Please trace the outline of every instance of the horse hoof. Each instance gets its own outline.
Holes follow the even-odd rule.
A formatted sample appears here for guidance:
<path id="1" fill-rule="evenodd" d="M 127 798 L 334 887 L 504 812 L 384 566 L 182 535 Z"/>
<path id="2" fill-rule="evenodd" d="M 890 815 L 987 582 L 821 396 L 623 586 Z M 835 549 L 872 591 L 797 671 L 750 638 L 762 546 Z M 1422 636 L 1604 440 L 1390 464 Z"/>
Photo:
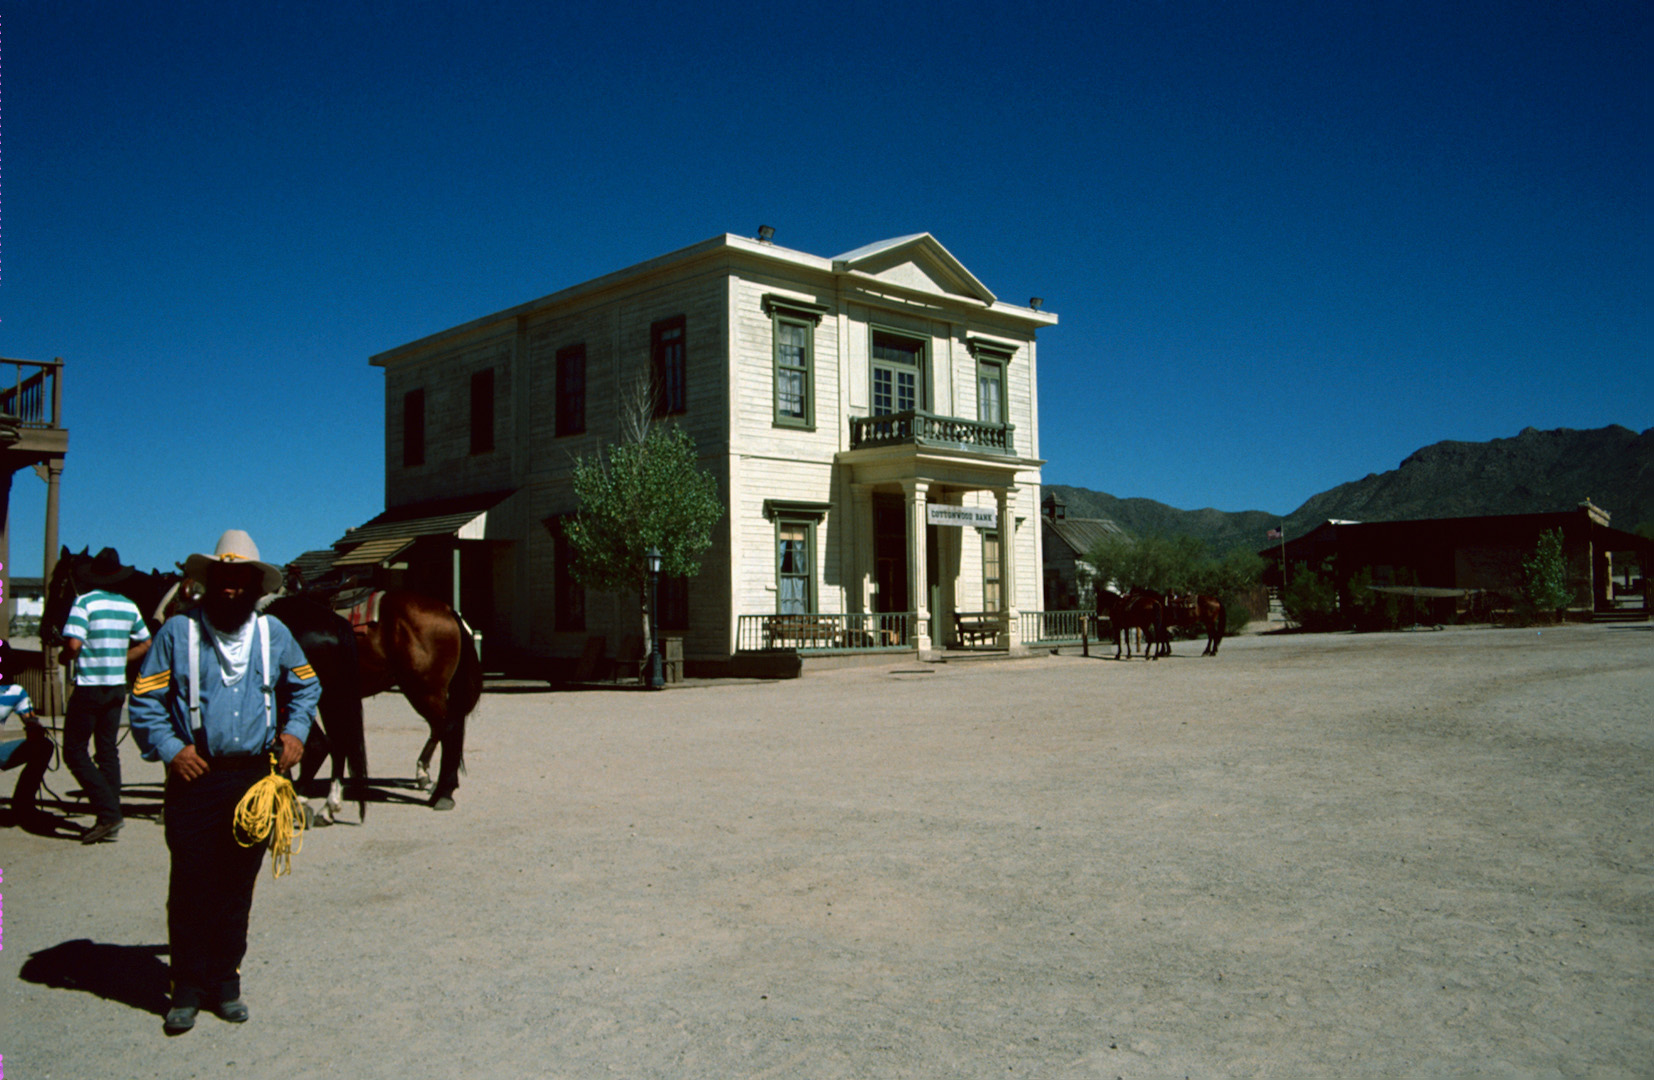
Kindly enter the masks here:
<path id="1" fill-rule="evenodd" d="M 449 797 L 437 798 L 433 803 L 433 809 L 440 811 L 448 811 L 455 808 L 455 801 Z"/>
<path id="2" fill-rule="evenodd" d="M 416 768 L 414 781 L 416 786 L 419 790 L 428 790 L 431 786 L 431 777 L 427 769 L 422 763 L 417 763 Z"/>

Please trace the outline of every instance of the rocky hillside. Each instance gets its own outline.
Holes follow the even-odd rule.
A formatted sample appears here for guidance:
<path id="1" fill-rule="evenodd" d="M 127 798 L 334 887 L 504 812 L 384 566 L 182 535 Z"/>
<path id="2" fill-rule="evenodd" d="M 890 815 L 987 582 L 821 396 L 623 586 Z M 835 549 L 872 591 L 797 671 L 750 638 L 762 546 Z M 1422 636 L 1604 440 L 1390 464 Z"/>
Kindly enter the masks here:
<path id="1" fill-rule="evenodd" d="M 1641 433 L 1614 425 L 1592 430 L 1526 428 L 1516 436 L 1479 443 L 1444 441 L 1414 452 L 1395 470 L 1374 474 L 1315 495 L 1285 518 L 1289 537 L 1302 534 L 1328 518 L 1373 521 L 1568 510 L 1587 497 L 1612 513 L 1614 526 L 1631 531 L 1640 523 L 1654 523 L 1654 427 Z M 1046 488 L 1068 502 L 1069 516 L 1110 518 L 1132 534 L 1196 535 L 1217 552 L 1237 546 L 1264 547 L 1266 530 L 1277 526 L 1278 516 L 1260 511 L 1225 512 L 1208 509 L 1187 512 L 1147 499 L 1122 499 L 1081 488 L 1050 484 Z"/>

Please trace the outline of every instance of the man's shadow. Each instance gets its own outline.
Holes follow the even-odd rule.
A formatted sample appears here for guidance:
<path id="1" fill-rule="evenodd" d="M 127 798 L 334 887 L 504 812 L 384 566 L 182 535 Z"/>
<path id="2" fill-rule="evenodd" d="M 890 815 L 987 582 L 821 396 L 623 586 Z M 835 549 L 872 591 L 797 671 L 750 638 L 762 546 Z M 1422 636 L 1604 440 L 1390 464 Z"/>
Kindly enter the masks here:
<path id="1" fill-rule="evenodd" d="M 82 937 L 33 953 L 23 964 L 18 976 L 23 980 L 57 989 L 82 991 L 163 1017 L 168 1010 L 169 966 L 161 956 L 169 951 L 167 945 L 121 945 L 97 943 Z"/>

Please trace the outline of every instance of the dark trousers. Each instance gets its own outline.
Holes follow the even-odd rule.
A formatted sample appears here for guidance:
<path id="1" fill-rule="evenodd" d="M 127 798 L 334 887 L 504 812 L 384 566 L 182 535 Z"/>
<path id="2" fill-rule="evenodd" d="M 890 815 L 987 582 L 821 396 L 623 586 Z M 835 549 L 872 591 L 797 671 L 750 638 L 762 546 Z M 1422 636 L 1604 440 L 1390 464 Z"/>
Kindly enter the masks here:
<path id="1" fill-rule="evenodd" d="M 121 710 L 126 693 L 125 686 L 93 687 L 76 687 L 69 701 L 65 716 L 63 757 L 71 772 L 84 791 L 95 813 L 97 824 L 118 823 L 123 819 L 120 802 L 121 774 L 118 752 L 118 740 Z M 93 744 L 95 756 L 87 752 L 88 741 Z"/>
<path id="2" fill-rule="evenodd" d="M 240 997 L 239 967 L 246 950 L 248 925 L 255 886 L 268 843 L 243 848 L 233 836 L 234 809 L 244 794 L 268 773 L 268 768 L 235 770 L 216 768 L 190 782 L 168 775 L 165 804 L 165 837 L 171 856 L 168 920 L 174 1004 L 206 1007 Z"/>
<path id="3" fill-rule="evenodd" d="M 49 737 L 43 734 L 27 736 L 24 740 L 4 744 L 12 749 L 9 755 L 0 751 L 0 757 L 6 757 L 2 769 L 23 768 L 10 799 L 13 811 L 21 814 L 32 813 L 36 808 L 37 793 L 52 757 L 53 745 Z"/>

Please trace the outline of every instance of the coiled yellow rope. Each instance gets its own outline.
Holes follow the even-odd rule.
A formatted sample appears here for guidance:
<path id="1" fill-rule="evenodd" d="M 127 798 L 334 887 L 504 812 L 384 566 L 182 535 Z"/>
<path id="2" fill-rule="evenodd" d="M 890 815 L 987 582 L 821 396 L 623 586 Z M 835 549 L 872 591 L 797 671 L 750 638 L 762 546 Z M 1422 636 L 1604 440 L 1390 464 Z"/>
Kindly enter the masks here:
<path id="1" fill-rule="evenodd" d="M 233 827 L 236 840 L 242 847 L 251 847 L 269 839 L 274 878 L 291 873 L 291 857 L 301 851 L 305 817 L 298 807 L 296 791 L 288 779 L 277 772 L 277 756 L 270 754 L 271 773 L 252 786 L 239 802 L 235 810 Z"/>

